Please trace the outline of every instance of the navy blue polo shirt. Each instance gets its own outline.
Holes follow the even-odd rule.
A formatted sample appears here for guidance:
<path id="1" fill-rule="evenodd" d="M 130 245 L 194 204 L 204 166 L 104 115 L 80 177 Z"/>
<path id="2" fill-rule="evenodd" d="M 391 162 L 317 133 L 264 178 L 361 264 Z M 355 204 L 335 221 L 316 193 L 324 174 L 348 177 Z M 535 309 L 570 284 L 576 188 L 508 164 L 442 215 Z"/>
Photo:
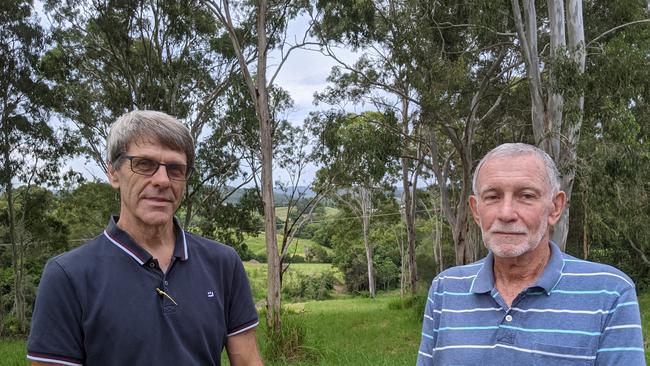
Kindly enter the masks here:
<path id="1" fill-rule="evenodd" d="M 176 242 L 173 256 L 167 272 L 163 273 L 152 256 L 116 225 L 117 217 L 110 220 L 104 233 L 80 247 L 49 260 L 44 270 L 38 290 L 27 349 L 27 356 L 30 360 L 68 365 L 219 365 L 221 353 L 228 337 L 255 327 L 259 323 L 247 278 L 241 261 L 233 248 L 183 231 L 175 219 Z"/>

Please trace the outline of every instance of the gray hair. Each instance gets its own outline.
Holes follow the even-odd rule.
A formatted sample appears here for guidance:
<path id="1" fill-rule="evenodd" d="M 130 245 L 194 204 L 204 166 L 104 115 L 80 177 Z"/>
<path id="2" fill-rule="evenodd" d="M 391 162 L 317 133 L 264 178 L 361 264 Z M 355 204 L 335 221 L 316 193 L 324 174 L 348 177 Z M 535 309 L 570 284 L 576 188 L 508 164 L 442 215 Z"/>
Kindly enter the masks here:
<path id="1" fill-rule="evenodd" d="M 175 151 L 184 152 L 186 156 L 188 166 L 193 168 L 195 159 L 194 148 L 194 142 L 191 136 L 189 129 L 175 118 L 163 112 L 144 110 L 135 110 L 127 113 L 118 118 L 111 126 L 107 138 L 107 162 L 114 165 L 115 168 L 119 168 L 118 157 L 126 152 L 130 144 L 139 140 L 155 142 Z"/>
<path id="2" fill-rule="evenodd" d="M 495 158 L 512 157 L 526 155 L 534 155 L 542 161 L 545 167 L 546 172 L 551 195 L 555 195 L 560 189 L 560 183 L 559 172 L 553 159 L 543 150 L 535 146 L 523 143 L 506 143 L 501 145 L 500 145 L 490 151 L 481 159 L 474 172 L 472 184 L 472 187 L 474 195 L 478 194 L 477 183 L 479 172 L 483 165 L 490 159 Z"/>

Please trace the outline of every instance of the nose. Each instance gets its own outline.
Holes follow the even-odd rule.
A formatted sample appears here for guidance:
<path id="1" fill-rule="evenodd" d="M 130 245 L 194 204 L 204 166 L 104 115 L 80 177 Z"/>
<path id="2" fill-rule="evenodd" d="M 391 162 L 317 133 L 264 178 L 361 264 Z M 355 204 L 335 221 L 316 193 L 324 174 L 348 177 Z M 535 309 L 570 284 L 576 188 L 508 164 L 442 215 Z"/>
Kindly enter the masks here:
<path id="1" fill-rule="evenodd" d="M 506 196 L 501 200 L 501 204 L 498 211 L 498 219 L 504 222 L 511 222 L 517 220 L 517 216 L 513 200 L 511 196 Z"/>
<path id="2" fill-rule="evenodd" d="M 158 169 L 151 178 L 152 185 L 153 184 L 157 186 L 169 186 L 171 183 L 167 173 L 166 166 L 162 165 L 160 165 Z"/>

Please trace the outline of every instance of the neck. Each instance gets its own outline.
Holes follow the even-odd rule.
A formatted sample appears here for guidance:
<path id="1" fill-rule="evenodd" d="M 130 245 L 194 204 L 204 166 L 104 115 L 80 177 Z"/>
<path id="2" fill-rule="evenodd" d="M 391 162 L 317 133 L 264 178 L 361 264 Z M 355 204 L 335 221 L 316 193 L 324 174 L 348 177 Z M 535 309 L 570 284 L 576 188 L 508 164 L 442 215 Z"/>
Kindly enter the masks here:
<path id="1" fill-rule="evenodd" d="M 150 225 L 139 224 L 130 220 L 124 220 L 120 219 L 117 224 L 118 227 L 127 233 L 142 247 L 156 257 L 157 253 L 171 249 L 172 253 L 175 243 L 174 225 L 172 221 L 163 225 L 150 226 Z"/>
<path id="2" fill-rule="evenodd" d="M 505 258 L 494 256 L 493 269 L 496 287 L 510 306 L 513 299 L 524 289 L 534 284 L 543 272 L 550 259 L 551 251 L 548 241 L 543 241 L 532 251 L 513 258 Z"/>

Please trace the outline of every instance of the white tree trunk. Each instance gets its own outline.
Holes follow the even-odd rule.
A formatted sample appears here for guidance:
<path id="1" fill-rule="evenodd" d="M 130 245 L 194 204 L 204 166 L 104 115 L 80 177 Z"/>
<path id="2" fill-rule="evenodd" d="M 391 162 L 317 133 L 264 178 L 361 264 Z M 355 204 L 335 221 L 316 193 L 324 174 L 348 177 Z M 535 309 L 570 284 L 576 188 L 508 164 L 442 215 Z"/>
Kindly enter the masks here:
<path id="1" fill-rule="evenodd" d="M 362 218 L 362 224 L 363 238 L 367 259 L 367 265 L 369 289 L 369 294 L 371 298 L 374 298 L 376 294 L 373 255 L 373 247 L 371 242 L 370 244 L 369 235 L 370 217 L 372 210 L 372 199 L 370 190 L 364 187 L 359 188 Z"/>
<path id="2" fill-rule="evenodd" d="M 555 242 L 564 250 L 568 233 L 569 219 L 573 184 L 575 179 L 575 167 L 577 163 L 577 151 L 584 112 L 584 92 L 575 100 L 571 100 L 566 107 L 568 112 L 562 126 L 562 134 L 567 143 L 562 146 L 561 154 L 556 161 L 562 174 L 561 189 L 567 194 L 567 205 L 560 219 L 556 224 L 551 239 Z M 570 58 L 576 63 L 578 73 L 583 74 L 585 70 L 585 63 L 586 59 L 583 16 L 582 7 L 582 0 L 569 0 L 567 10 L 568 50 Z"/>
<path id="3" fill-rule="evenodd" d="M 401 160 L 402 170 L 402 182 L 403 194 L 402 196 L 404 221 L 407 231 L 407 249 L 409 273 L 411 292 L 414 296 L 417 292 L 417 265 L 415 257 L 415 195 L 417 191 L 417 174 L 415 174 L 413 182 L 409 181 L 409 164 L 411 160 L 407 156 L 407 151 L 403 151 Z M 408 111 L 409 101 L 405 98 L 401 98 L 402 106 L 402 137 L 405 141 L 404 145 L 408 147 L 409 131 L 409 124 L 410 120 Z"/>
<path id="4" fill-rule="evenodd" d="M 277 246 L 276 225 L 272 170 L 273 156 L 272 123 L 270 119 L 266 73 L 267 50 L 266 21 L 268 2 L 261 0 L 258 5 L 258 18 L 257 25 L 258 41 L 257 46 L 258 56 L 255 97 L 256 110 L 260 124 L 262 196 L 264 207 L 267 260 L 268 285 L 267 292 L 267 323 L 274 333 L 280 333 L 280 314 L 281 305 L 280 288 L 280 277 L 281 265 Z"/>
<path id="5" fill-rule="evenodd" d="M 548 99 L 547 103 L 548 115 L 544 129 L 544 141 L 542 144 L 549 155 L 557 162 L 560 156 L 560 136 L 563 119 L 564 99 L 561 93 L 552 87 L 548 87 Z M 550 50 L 551 60 L 563 57 L 566 51 L 565 21 L 564 4 L 564 0 L 547 0 L 549 16 L 550 38 Z M 555 71 L 551 68 L 549 70 L 549 80 L 553 80 L 555 76 Z"/>
<path id="6" fill-rule="evenodd" d="M 545 135 L 545 124 L 546 114 L 544 102 L 537 42 L 537 23 L 535 5 L 535 0 L 524 0 L 524 16 L 523 20 L 519 4 L 519 0 L 511 0 L 513 10 L 513 14 L 522 56 L 524 60 L 529 81 L 529 88 L 531 96 L 531 116 L 533 129 L 535 140 L 538 145 L 542 145 Z"/>

